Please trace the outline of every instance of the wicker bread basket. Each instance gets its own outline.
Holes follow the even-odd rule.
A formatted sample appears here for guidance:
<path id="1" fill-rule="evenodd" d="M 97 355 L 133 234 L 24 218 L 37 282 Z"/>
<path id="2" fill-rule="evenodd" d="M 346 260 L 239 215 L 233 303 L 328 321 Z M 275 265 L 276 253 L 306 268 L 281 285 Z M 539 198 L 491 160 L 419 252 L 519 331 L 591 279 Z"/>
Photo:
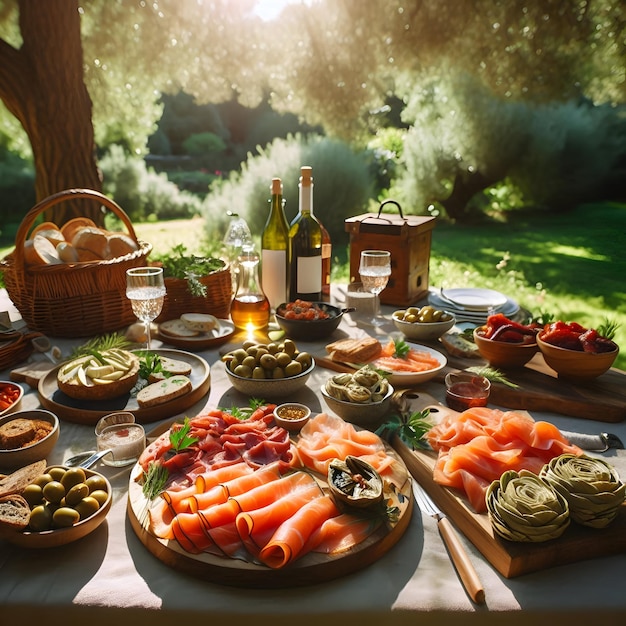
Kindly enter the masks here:
<path id="1" fill-rule="evenodd" d="M 146 258 L 153 247 L 149 244 L 138 241 L 133 227 L 126 213 L 113 201 L 97 191 L 85 189 L 71 189 L 56 193 L 41 201 L 26 214 L 16 233 L 15 248 L 3 261 L 0 268 L 3 272 L 7 293 L 31 331 L 39 331 L 51 336 L 64 337 L 86 337 L 118 330 L 136 321 L 129 301 L 126 297 L 126 269 L 147 265 Z M 24 246 L 27 236 L 37 217 L 47 209 L 66 201 L 80 198 L 88 198 L 98 202 L 121 219 L 129 235 L 138 245 L 137 251 L 109 260 L 38 265 L 30 266 L 25 263 Z"/>

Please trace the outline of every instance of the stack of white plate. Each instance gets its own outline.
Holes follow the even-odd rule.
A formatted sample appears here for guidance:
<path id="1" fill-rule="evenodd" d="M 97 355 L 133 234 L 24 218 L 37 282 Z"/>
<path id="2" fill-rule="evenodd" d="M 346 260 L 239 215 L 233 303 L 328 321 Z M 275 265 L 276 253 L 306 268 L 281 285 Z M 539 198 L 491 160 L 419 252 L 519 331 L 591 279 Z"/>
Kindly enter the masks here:
<path id="1" fill-rule="evenodd" d="M 451 288 L 438 291 L 430 291 L 428 298 L 430 304 L 438 309 L 447 311 L 453 314 L 458 321 L 473 322 L 479 325 L 484 324 L 490 314 L 501 313 L 510 318 L 517 314 L 520 308 L 518 303 L 505 295 L 495 290 L 480 288 Z"/>

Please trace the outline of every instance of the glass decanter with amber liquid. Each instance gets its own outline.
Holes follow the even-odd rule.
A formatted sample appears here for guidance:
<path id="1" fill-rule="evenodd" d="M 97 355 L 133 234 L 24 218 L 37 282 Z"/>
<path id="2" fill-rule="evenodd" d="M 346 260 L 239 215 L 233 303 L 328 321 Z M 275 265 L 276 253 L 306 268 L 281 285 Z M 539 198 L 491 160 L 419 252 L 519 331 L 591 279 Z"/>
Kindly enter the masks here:
<path id="1" fill-rule="evenodd" d="M 259 256 L 252 246 L 245 246 L 238 258 L 238 263 L 240 270 L 238 289 L 231 305 L 231 317 L 234 324 L 237 328 L 249 331 L 259 330 L 267 327 L 270 317 L 270 304 L 260 285 L 258 270 L 259 270 Z"/>

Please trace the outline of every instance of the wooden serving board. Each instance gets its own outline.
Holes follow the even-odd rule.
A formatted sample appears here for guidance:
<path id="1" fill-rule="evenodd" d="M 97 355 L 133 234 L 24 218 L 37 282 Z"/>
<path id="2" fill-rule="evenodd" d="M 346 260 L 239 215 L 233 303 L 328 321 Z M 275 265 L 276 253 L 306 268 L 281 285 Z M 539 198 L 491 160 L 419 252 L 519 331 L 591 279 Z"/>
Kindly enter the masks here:
<path id="1" fill-rule="evenodd" d="M 127 509 L 132 528 L 146 548 L 159 560 L 176 569 L 212 582 L 239 587 L 262 588 L 279 588 L 303 586 L 323 582 L 358 571 L 378 560 L 398 542 L 408 527 L 414 506 L 410 478 L 406 469 L 406 480 L 394 501 L 400 511 L 397 523 L 384 525 L 362 543 L 344 552 L 334 555 L 310 552 L 282 569 L 274 569 L 246 561 L 217 556 L 208 553 L 194 554 L 187 552 L 174 540 L 166 540 L 156 537 L 151 531 L 145 513 L 147 503 L 138 480 L 141 476 L 142 469 L 137 463 L 131 471 L 129 485 Z M 405 466 L 402 460 L 390 445 L 387 452 Z M 167 427 L 158 429 L 151 437 L 166 431 Z M 321 477 L 317 476 L 318 483 L 325 484 Z"/>
<path id="2" fill-rule="evenodd" d="M 557 539 L 540 543 L 522 543 L 506 541 L 495 534 L 486 513 L 478 514 L 470 507 L 466 498 L 456 491 L 437 484 L 432 478 L 437 453 L 422 450 L 412 451 L 396 436 L 392 442 L 394 448 L 404 461 L 412 475 L 424 488 L 440 508 L 469 539 L 498 572 L 509 579 L 532 572 L 593 558 L 607 556 L 626 551 L 626 504 L 622 506 L 617 518 L 605 529 L 592 529 L 572 522 L 563 535 Z M 437 404 L 434 408 L 441 413 L 455 413 L 447 407 Z"/>
<path id="3" fill-rule="evenodd" d="M 522 409 L 530 411 L 546 411 L 574 417 L 612 423 L 620 422 L 626 419 L 626 372 L 613 368 L 594 380 L 585 383 L 569 381 L 559 378 L 555 371 L 546 364 L 542 355 L 538 352 L 525 367 L 508 370 L 502 370 L 508 380 L 518 385 L 516 389 L 500 383 L 492 383 L 490 403 L 513 409 Z M 481 359 L 465 359 L 448 355 L 448 364 L 435 380 L 442 383 L 446 373 L 486 363 Z"/>
<path id="4" fill-rule="evenodd" d="M 612 423 L 620 422 L 626 419 L 626 372 L 613 368 L 595 380 L 584 383 L 573 382 L 558 378 L 557 374 L 545 362 L 542 355 L 538 352 L 527 365 L 521 368 L 502 370 L 507 379 L 519 386 L 515 388 L 499 383 L 492 383 L 489 403 L 512 409 L 552 412 L 567 416 Z M 448 372 L 461 370 L 471 367 L 488 365 L 483 359 L 454 357 L 448 353 L 440 342 L 425 342 L 425 344 L 446 354 L 449 363 L 431 380 L 443 384 L 445 376 Z M 316 365 L 338 372 L 355 372 L 354 366 L 333 361 L 327 355 L 315 354 Z"/>
<path id="5" fill-rule="evenodd" d="M 210 366 L 204 359 L 194 354 L 178 350 L 160 349 L 152 349 L 153 353 L 176 360 L 185 361 L 191 365 L 192 371 L 189 377 L 193 387 L 189 393 L 164 403 L 148 407 L 138 407 L 136 397 L 126 394 L 114 399 L 91 402 L 71 398 L 58 389 L 57 376 L 61 364 L 48 371 L 38 382 L 38 394 L 43 407 L 55 413 L 58 417 L 71 422 L 90 425 L 95 425 L 101 417 L 113 412 L 122 411 L 132 411 L 138 423 L 147 423 L 174 416 L 188 409 L 205 396 L 210 390 Z"/>

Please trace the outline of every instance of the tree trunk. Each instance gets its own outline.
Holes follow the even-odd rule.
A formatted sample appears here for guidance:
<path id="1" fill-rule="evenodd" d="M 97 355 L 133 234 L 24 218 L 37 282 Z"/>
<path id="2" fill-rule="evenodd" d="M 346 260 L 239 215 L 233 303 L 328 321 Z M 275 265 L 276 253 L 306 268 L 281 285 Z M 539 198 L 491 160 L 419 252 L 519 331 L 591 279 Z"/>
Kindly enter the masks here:
<path id="1" fill-rule="evenodd" d="M 87 188 L 100 191 L 102 186 L 95 155 L 95 143 L 92 119 L 92 103 L 83 80 L 83 59 L 78 0 L 19 0 L 19 23 L 23 41 L 22 47 L 18 50 L 0 41 L 0 96 L 10 112 L 18 118 L 30 139 L 34 159 L 36 179 L 35 187 L 37 202 L 61 190 L 72 188 Z M 77 200 L 55 206 L 43 217 L 59 225 L 76 216 L 87 216 L 102 225 L 103 213 L 98 204 L 88 200 Z"/>
<path id="2" fill-rule="evenodd" d="M 440 204 L 444 207 L 450 219 L 462 221 L 468 216 L 466 209 L 468 203 L 475 194 L 489 187 L 499 180 L 500 178 L 491 179 L 478 172 L 472 174 L 460 172 L 456 174 L 452 191 L 448 197 L 444 200 L 439 200 Z"/>

